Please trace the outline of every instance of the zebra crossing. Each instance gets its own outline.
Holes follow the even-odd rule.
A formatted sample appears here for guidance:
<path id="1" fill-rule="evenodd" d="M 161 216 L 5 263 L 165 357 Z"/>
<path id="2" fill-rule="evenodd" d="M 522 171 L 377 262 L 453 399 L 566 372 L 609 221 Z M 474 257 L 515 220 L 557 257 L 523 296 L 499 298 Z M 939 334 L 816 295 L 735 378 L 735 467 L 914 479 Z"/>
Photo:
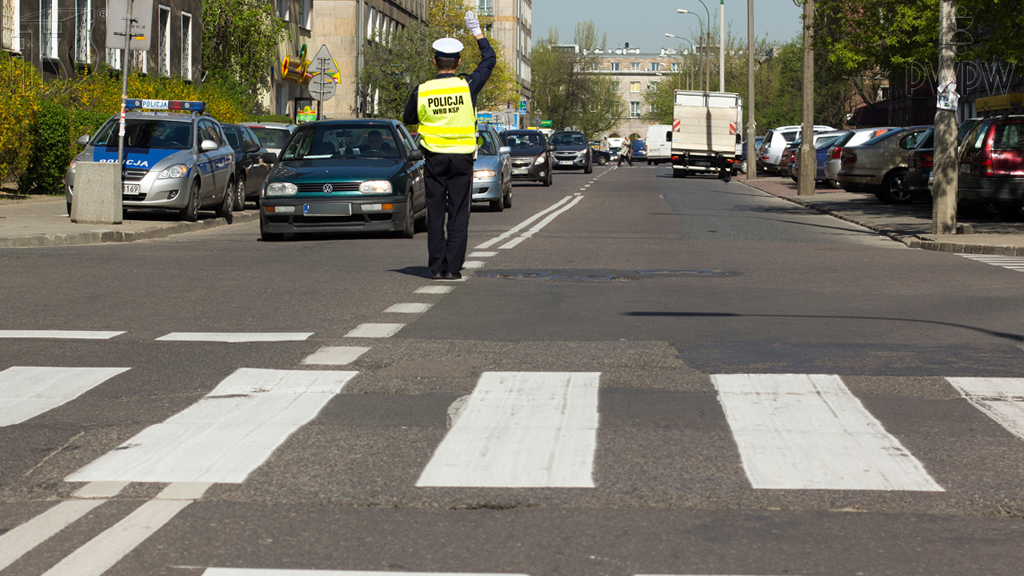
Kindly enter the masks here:
<path id="1" fill-rule="evenodd" d="M 959 254 L 959 256 L 972 260 L 1016 271 L 1024 272 L 1024 257 L 1003 256 L 995 255 L 967 254 Z"/>

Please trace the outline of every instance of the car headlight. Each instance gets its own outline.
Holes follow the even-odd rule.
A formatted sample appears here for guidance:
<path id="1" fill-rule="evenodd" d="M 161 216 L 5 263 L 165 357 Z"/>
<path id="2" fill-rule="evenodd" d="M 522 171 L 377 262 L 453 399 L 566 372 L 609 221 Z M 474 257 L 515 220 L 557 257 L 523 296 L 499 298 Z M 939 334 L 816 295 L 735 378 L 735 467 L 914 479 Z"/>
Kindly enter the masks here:
<path id="1" fill-rule="evenodd" d="M 370 181 L 362 182 L 359 186 L 359 192 L 363 194 L 386 194 L 391 193 L 392 189 L 391 182 L 384 180 L 380 180 L 378 181 Z"/>
<path id="2" fill-rule="evenodd" d="M 69 168 L 71 176 L 75 174 L 76 170 L 77 161 L 75 161 L 71 163 Z"/>
<path id="3" fill-rule="evenodd" d="M 539 156 L 538 156 L 534 163 L 536 165 L 543 164 L 546 160 L 546 153 L 543 153 Z"/>
<path id="4" fill-rule="evenodd" d="M 297 194 L 298 190 L 297 186 L 294 184 L 286 182 L 274 182 L 267 185 L 265 189 L 265 196 L 269 197 L 272 196 L 292 196 Z"/>
<path id="5" fill-rule="evenodd" d="M 474 172 L 474 179 L 481 179 L 492 178 L 496 176 L 497 172 L 493 170 L 478 170 Z"/>
<path id="6" fill-rule="evenodd" d="M 160 172 L 158 179 L 163 179 L 182 178 L 188 175 L 189 167 L 183 164 L 174 165 L 167 168 Z"/>

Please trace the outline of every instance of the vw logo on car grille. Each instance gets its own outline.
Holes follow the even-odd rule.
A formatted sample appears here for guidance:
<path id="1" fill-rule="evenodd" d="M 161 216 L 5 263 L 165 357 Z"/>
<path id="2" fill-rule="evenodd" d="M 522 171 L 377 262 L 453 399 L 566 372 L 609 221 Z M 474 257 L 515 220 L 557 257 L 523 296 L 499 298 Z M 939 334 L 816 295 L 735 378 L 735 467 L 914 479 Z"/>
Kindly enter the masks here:
<path id="1" fill-rule="evenodd" d="M 323 187 L 323 192 L 326 194 L 330 194 L 333 190 L 333 186 L 330 184 L 325 184 Z"/>

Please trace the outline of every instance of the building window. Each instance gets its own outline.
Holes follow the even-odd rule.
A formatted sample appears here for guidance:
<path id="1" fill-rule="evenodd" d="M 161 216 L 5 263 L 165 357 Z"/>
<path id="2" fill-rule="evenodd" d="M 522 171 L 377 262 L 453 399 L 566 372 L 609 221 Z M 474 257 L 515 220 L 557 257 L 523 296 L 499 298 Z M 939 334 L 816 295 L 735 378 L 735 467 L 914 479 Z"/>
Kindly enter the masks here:
<path id="1" fill-rule="evenodd" d="M 671 68 L 672 72 L 676 72 L 680 71 L 680 65 L 677 61 L 676 63 L 672 63 Z"/>
<path id="2" fill-rule="evenodd" d="M 278 15 L 282 20 L 287 21 L 289 20 L 290 4 L 290 0 L 277 0 Z"/>
<path id="3" fill-rule="evenodd" d="M 641 115 L 640 102 L 630 102 L 630 118 L 634 119 L 638 119 Z"/>
<path id="4" fill-rule="evenodd" d="M 660 81 L 652 81 L 648 83 L 648 90 L 655 90 L 659 87 L 660 83 Z"/>
<path id="5" fill-rule="evenodd" d="M 39 17 L 40 25 L 40 54 L 41 58 L 57 58 L 57 32 L 58 28 L 57 23 L 57 13 L 56 0 L 41 0 Z"/>
<path id="6" fill-rule="evenodd" d="M 298 21 L 300 26 L 307 29 L 311 29 L 311 22 L 312 0 L 299 0 L 299 16 Z"/>
<path id="7" fill-rule="evenodd" d="M 181 16 L 181 40 L 182 44 L 181 59 L 181 76 L 186 80 L 192 80 L 192 47 L 193 43 L 192 30 L 192 15 L 183 12 Z"/>
<path id="8" fill-rule="evenodd" d="M 170 23 L 171 15 L 170 8 L 163 6 L 159 6 L 158 52 L 158 75 L 165 76 L 170 76 L 171 70 L 169 55 L 171 46 L 171 30 Z"/>
<path id="9" fill-rule="evenodd" d="M 89 34 L 91 29 L 91 20 L 90 0 L 76 0 L 75 31 L 75 61 L 82 63 L 87 63 L 91 61 L 91 51 Z"/>
<path id="10" fill-rule="evenodd" d="M 630 92 L 633 93 L 639 93 L 641 88 L 640 85 L 642 84 L 639 82 L 631 82 L 630 85 Z"/>
<path id="11" fill-rule="evenodd" d="M 613 62 L 609 65 L 611 65 L 611 71 L 616 72 L 620 71 L 620 63 L 618 62 Z"/>
<path id="12" fill-rule="evenodd" d="M 641 64 L 638 62 L 632 62 L 631 65 L 631 71 L 640 71 L 641 69 Z"/>
<path id="13" fill-rule="evenodd" d="M 119 49 L 107 48 L 107 57 L 106 61 L 109 67 L 113 69 L 121 70 L 121 50 Z"/>
<path id="14" fill-rule="evenodd" d="M 145 51 L 137 51 L 133 50 L 132 53 L 131 67 L 128 73 L 148 74 L 148 53 Z"/>
<path id="15" fill-rule="evenodd" d="M 656 62 L 652 62 L 654 63 L 651 63 L 651 71 L 655 72 L 660 71 L 660 63 Z"/>
<path id="16" fill-rule="evenodd" d="M 494 11 L 493 0 L 478 0 L 478 11 L 479 15 L 486 16 L 494 16 Z"/>

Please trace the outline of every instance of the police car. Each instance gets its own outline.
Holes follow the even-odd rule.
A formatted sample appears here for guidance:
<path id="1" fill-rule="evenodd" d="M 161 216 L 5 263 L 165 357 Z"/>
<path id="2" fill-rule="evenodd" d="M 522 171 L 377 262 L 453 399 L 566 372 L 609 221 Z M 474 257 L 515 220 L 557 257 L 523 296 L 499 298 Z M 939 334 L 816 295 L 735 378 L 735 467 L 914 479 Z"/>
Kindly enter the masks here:
<path id="1" fill-rule="evenodd" d="M 122 202 L 125 209 L 152 209 L 177 211 L 183 220 L 196 221 L 200 209 L 211 207 L 222 217 L 231 213 L 233 202 L 235 155 L 217 121 L 205 113 L 205 102 L 129 99 L 127 105 L 122 172 Z M 69 215 L 74 198 L 74 176 L 78 162 L 117 162 L 119 141 L 119 115 L 114 115 L 91 138 L 87 135 L 81 137 L 78 143 L 86 146 L 70 165 L 65 177 L 65 193 Z"/>

